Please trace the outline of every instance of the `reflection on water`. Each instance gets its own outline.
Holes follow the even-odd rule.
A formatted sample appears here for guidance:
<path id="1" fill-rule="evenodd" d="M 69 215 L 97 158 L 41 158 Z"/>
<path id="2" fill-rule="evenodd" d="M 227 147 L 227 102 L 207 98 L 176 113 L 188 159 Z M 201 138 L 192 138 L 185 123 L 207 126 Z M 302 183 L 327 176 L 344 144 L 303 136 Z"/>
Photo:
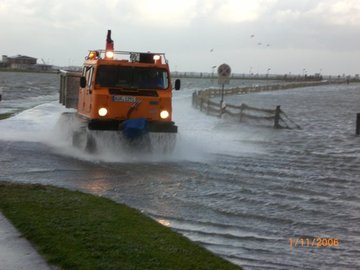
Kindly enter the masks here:
<path id="1" fill-rule="evenodd" d="M 170 221 L 162 219 L 158 219 L 157 221 L 164 226 L 168 227 L 172 226 L 171 225 Z"/>
<path id="2" fill-rule="evenodd" d="M 82 182 L 80 186 L 79 187 L 80 189 L 85 190 L 91 193 L 99 196 L 103 196 L 112 186 L 111 185 L 106 179 L 106 175 L 102 169 L 100 170 L 94 169 L 91 176 L 88 181 Z"/>

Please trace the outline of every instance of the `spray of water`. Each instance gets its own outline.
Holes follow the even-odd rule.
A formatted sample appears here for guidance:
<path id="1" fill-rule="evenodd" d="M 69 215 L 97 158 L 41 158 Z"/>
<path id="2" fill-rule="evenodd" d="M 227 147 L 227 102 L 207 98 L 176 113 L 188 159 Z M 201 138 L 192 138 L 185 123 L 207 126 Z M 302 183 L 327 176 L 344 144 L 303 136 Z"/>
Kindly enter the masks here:
<path id="1" fill-rule="evenodd" d="M 70 112 L 56 102 L 46 103 L 22 112 L 11 118 L 0 121 L 0 140 L 28 141 L 44 143 L 50 146 L 58 153 L 69 156 L 92 161 L 117 162 L 175 162 L 181 160 L 202 162 L 211 159 L 212 154 L 224 153 L 237 154 L 263 151 L 251 141 L 257 142 L 263 140 L 266 135 L 256 130 L 225 121 L 225 120 L 208 116 L 191 107 L 191 92 L 178 93 L 174 96 L 174 120 L 179 127 L 174 150 L 170 153 L 165 153 L 161 150 L 164 144 L 171 144 L 172 137 L 152 134 L 150 139 L 153 146 L 152 151 L 144 151 L 128 146 L 126 142 L 118 132 L 103 131 L 92 134 L 97 146 L 97 152 L 89 153 L 73 146 L 73 132 L 81 128 L 81 122 L 71 121 L 69 117 L 60 117 L 65 112 Z"/>

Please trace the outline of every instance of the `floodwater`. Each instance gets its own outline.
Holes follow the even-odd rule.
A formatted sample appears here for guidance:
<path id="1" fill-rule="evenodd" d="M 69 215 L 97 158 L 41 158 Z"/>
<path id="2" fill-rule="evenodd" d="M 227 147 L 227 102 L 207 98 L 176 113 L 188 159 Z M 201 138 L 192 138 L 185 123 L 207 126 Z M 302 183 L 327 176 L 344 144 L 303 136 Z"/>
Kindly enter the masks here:
<path id="1" fill-rule="evenodd" d="M 299 130 L 278 130 L 207 116 L 191 107 L 191 92 L 212 86 L 209 80 L 183 80 L 183 90 L 174 93 L 174 119 L 179 127 L 177 146 L 172 155 L 146 155 L 139 153 L 125 153 L 114 150 L 112 138 L 108 138 L 101 152 L 95 155 L 88 155 L 72 148 L 67 136 L 61 133 L 67 127 L 57 121 L 64 110 L 56 101 L 58 84 L 56 75 L 0 73 L 0 85 L 3 89 L 4 100 L 0 103 L 0 112 L 21 111 L 12 118 L 0 121 L 0 179 L 17 182 L 33 182 L 60 186 L 108 197 L 136 208 L 204 246 L 213 252 L 247 269 L 360 269 L 360 138 L 354 135 L 356 114 L 359 110 L 360 85 L 335 85 L 226 97 L 226 103 L 245 103 L 256 107 L 271 108 L 278 105 L 303 129 Z M 321 243 L 332 246 L 317 246 Z"/>

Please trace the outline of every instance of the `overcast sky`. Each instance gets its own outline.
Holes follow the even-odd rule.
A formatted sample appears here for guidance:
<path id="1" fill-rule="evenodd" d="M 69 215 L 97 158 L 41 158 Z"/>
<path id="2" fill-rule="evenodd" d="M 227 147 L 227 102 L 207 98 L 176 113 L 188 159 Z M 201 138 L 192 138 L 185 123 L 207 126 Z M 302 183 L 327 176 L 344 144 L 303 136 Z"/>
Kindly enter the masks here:
<path id="1" fill-rule="evenodd" d="M 60 65 L 80 65 L 90 49 L 104 48 L 107 29 L 111 29 L 116 50 L 128 50 L 165 52 L 173 71 L 188 71 L 211 72 L 212 67 L 225 63 L 231 65 L 233 73 L 273 73 L 312 74 L 321 72 L 323 74 L 360 74 L 360 0 L 104 0 L 100 1 L 88 0 L 0 0 L 0 54 L 12 56 L 18 54 L 32 56 L 51 64 Z"/>

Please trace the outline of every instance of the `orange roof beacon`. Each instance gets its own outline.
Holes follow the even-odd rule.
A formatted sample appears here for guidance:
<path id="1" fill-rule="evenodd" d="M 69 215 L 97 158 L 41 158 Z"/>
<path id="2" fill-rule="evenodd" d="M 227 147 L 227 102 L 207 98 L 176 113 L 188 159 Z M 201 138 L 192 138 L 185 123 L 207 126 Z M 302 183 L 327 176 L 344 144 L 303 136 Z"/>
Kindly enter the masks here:
<path id="1" fill-rule="evenodd" d="M 81 74 L 62 70 L 60 85 L 60 103 L 69 108 L 74 108 L 77 112 L 62 114 L 66 119 L 67 123 L 71 122 L 73 144 L 90 152 L 95 152 L 97 148 L 94 132 L 101 131 L 117 131 L 128 145 L 139 145 L 139 142 L 149 141 L 149 134 L 164 134 L 169 135 L 177 133 L 177 127 L 172 120 L 172 86 L 168 62 L 163 53 L 115 51 L 110 29 L 108 30 L 105 50 L 91 50 L 85 59 Z M 157 139 L 164 148 L 164 151 L 171 151 L 175 144 L 175 140 L 163 139 L 160 135 Z M 180 80 L 176 79 L 174 84 L 177 91 L 180 87 Z M 148 148 L 153 146 L 148 144 Z"/>

